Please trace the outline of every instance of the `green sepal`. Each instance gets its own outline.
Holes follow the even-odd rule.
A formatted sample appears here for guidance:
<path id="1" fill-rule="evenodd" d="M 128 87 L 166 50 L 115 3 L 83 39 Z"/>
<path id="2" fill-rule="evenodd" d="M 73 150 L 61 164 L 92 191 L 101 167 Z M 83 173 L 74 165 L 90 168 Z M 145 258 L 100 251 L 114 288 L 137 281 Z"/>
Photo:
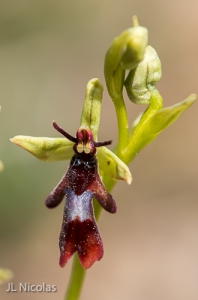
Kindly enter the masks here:
<path id="1" fill-rule="evenodd" d="M 98 153 L 97 153 L 99 165 L 99 168 L 103 171 L 111 178 L 115 180 L 124 180 L 129 184 L 131 184 L 132 180 L 132 176 L 130 171 L 127 165 L 115 155 L 112 151 L 105 147 L 100 147 L 102 148 L 98 148 Z"/>
<path id="2" fill-rule="evenodd" d="M 80 121 L 81 126 L 89 127 L 91 130 L 93 134 L 95 142 L 96 140 L 97 142 L 97 136 L 99 128 L 100 122 L 101 105 L 102 103 L 103 86 L 98 78 L 93 78 L 87 83 L 85 100 L 84 103 L 81 118 L 81 123 Z"/>
<path id="3" fill-rule="evenodd" d="M 32 154 L 37 158 L 44 161 L 49 162 L 54 161 L 71 159 L 72 156 L 74 152 L 73 149 L 73 143 L 65 138 L 55 138 L 39 137 L 35 137 L 18 135 L 11 139 L 10 138 L 11 142 L 21 147 L 26 150 Z"/>

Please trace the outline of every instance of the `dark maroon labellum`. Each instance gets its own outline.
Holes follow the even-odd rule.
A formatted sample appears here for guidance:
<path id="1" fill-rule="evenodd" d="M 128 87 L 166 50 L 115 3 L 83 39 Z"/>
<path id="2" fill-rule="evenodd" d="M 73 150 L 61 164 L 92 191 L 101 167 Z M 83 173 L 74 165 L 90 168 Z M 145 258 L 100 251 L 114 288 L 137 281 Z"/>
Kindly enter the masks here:
<path id="1" fill-rule="evenodd" d="M 99 147 L 111 144 L 111 141 L 101 142 L 95 142 L 91 130 L 85 127 L 80 127 L 76 134 L 76 138 L 71 136 L 61 128 L 54 122 L 53 125 L 55 129 L 61 133 L 68 139 L 75 143 L 73 148 L 75 153 L 71 160 L 68 170 L 56 187 L 47 198 L 45 203 L 48 208 L 54 208 L 60 203 L 66 194 L 66 201 L 64 209 L 63 221 L 59 240 L 60 254 L 60 266 L 63 268 L 71 256 L 77 251 L 82 265 L 85 269 L 91 267 L 94 262 L 98 261 L 102 258 L 104 250 L 102 240 L 94 216 L 92 199 L 95 197 L 104 209 L 111 213 L 115 213 L 117 209 L 115 201 L 111 195 L 106 190 L 99 176 L 96 155 L 96 148 Z"/>

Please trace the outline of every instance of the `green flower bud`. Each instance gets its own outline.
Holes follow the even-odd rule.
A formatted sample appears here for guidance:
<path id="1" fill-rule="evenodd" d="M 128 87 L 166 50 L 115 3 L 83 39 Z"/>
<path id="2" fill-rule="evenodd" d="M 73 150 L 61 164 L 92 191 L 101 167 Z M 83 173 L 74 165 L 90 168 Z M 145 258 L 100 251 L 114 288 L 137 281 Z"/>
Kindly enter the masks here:
<path id="1" fill-rule="evenodd" d="M 148 32 L 146 28 L 138 25 L 136 20 L 135 26 L 124 31 L 120 35 L 114 39 L 107 52 L 105 58 L 104 70 L 107 88 L 109 93 L 113 100 L 122 92 L 123 83 L 125 70 L 128 69 L 134 69 L 143 58 L 148 39 Z"/>
<path id="2" fill-rule="evenodd" d="M 128 96 L 131 101 L 137 104 L 149 104 L 150 102 L 151 93 L 155 88 L 155 84 L 161 79 L 162 75 L 161 63 L 159 58 L 155 49 L 150 46 L 147 46 L 146 49 L 143 61 L 140 62 L 136 68 L 130 71 L 125 81 L 124 85 L 125 85 Z"/>
<path id="3" fill-rule="evenodd" d="M 126 49 L 123 56 L 122 55 L 121 64 L 122 68 L 126 70 L 130 70 L 136 67 L 138 63 L 142 61 L 144 57 L 144 55 L 148 40 L 147 29 L 143 27 L 139 26 L 130 29 L 131 38 L 128 42 Z"/>

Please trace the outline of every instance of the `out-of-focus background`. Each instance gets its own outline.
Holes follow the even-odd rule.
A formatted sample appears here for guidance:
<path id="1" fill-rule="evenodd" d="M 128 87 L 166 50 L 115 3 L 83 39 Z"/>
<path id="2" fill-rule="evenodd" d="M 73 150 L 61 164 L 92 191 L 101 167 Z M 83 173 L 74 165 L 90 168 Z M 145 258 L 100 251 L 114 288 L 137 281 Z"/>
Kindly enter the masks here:
<path id="1" fill-rule="evenodd" d="M 59 136 L 50 123 L 55 120 L 70 133 L 74 135 L 78 127 L 87 83 L 92 77 L 99 77 L 104 84 L 103 68 L 104 56 L 113 38 L 132 25 L 132 16 L 137 14 L 140 24 L 149 29 L 149 42 L 157 51 L 161 60 L 163 69 L 163 78 L 157 86 L 164 99 L 164 105 L 168 106 L 185 99 L 191 92 L 198 92 L 197 56 L 198 50 L 198 27 L 197 22 L 198 2 L 193 0 L 150 1 L 136 0 L 83 1 L 23 0 L 14 1 L 2 0 L 0 11 L 0 104 L 2 108 L 0 116 L 0 158 L 4 163 L 5 170 L 0 174 L 0 266 L 12 269 L 15 275 L 13 281 L 16 287 L 21 283 L 57 285 L 57 293 L 6 293 L 7 284 L 0 287 L 0 296 L 1 300 L 24 299 L 33 300 L 62 299 L 69 279 L 72 261 L 62 270 L 58 264 L 59 257 L 58 240 L 63 211 L 63 204 L 51 211 L 44 207 L 44 199 L 57 183 L 67 169 L 68 162 L 45 163 L 38 160 L 20 148 L 10 143 L 9 138 L 19 134 L 37 136 Z M 196 102 L 181 118 L 141 152 L 130 166 L 134 179 L 131 187 L 121 181 L 112 192 L 118 204 L 118 213 L 113 215 L 103 212 L 99 225 L 105 248 L 104 258 L 93 266 L 87 273 L 81 299 L 148 300 L 198 300 L 198 176 L 198 126 L 197 122 L 198 106 Z M 117 126 L 114 108 L 105 88 L 99 140 L 113 139 L 115 145 L 117 139 Z M 145 107 L 131 104 L 126 97 L 127 106 L 131 123 Z"/>

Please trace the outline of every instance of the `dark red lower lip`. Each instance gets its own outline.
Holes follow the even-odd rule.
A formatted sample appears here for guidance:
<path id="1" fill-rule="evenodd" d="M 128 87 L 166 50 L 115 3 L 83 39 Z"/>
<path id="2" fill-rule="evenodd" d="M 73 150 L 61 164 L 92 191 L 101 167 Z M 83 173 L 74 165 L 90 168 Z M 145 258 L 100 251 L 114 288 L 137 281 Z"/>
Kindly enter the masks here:
<path id="1" fill-rule="evenodd" d="M 95 220 L 87 219 L 82 222 L 77 216 L 74 220 L 64 224 L 64 228 L 62 228 L 60 236 L 60 259 L 59 263 L 61 267 L 64 267 L 72 255 L 77 251 L 79 256 L 80 261 L 83 267 L 87 269 L 91 267 L 95 261 L 99 261 L 103 256 L 104 251 L 103 249 L 103 245 Z"/>

